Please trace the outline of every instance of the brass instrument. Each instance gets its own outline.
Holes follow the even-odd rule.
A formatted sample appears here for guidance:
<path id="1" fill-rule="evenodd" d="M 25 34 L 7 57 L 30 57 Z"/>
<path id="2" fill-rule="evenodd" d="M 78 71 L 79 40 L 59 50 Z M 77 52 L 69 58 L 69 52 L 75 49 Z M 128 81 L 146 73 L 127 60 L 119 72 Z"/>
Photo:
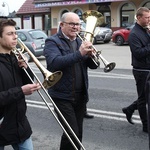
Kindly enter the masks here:
<path id="1" fill-rule="evenodd" d="M 66 126 L 70 131 L 70 133 L 74 136 L 75 140 L 76 140 L 83 150 L 85 150 L 85 149 L 81 142 L 76 135 L 64 117 L 52 99 L 48 93 L 46 89 L 52 87 L 54 85 L 61 79 L 62 73 L 61 71 L 57 71 L 53 73 L 50 72 L 46 69 L 44 67 L 26 46 L 19 38 L 18 40 L 18 44 L 20 47 L 13 50 L 13 51 L 17 58 L 18 53 L 26 63 L 27 65 L 30 69 L 37 81 L 40 85 L 43 90 L 43 91 L 49 100 L 50 100 L 53 105 L 53 106 L 61 118 L 64 122 Z M 23 52 L 24 50 L 28 53 L 35 63 L 39 69 L 42 73 L 45 78 L 44 82 L 42 84 L 41 82 L 37 76 L 31 68 L 29 64 L 27 63 L 25 57 L 24 58 Z M 78 149 L 72 140 L 70 136 L 67 132 L 63 125 L 61 123 L 56 115 L 52 109 L 49 105 L 48 103 L 40 91 L 39 90 L 37 91 L 48 108 L 53 115 L 56 120 L 64 132 L 75 149 L 75 150 L 79 150 Z M 32 82 L 33 83 L 34 83 L 33 79 L 31 77 L 28 73 L 25 68 L 23 68 L 26 73 Z"/>
<path id="2" fill-rule="evenodd" d="M 102 14 L 97 11 L 93 10 L 89 10 L 85 12 L 84 12 L 82 16 L 83 21 L 86 22 L 86 28 L 84 32 L 84 38 L 82 38 L 77 32 L 78 37 L 83 41 L 89 41 L 93 43 L 94 37 L 93 39 L 94 35 L 93 36 L 94 32 L 94 31 L 96 27 L 97 26 L 101 26 L 104 22 L 104 18 Z M 98 67 L 100 59 L 104 64 L 105 68 L 104 67 L 104 72 L 109 72 L 115 68 L 116 64 L 115 62 L 111 62 L 111 63 L 109 62 L 105 59 L 104 58 L 101 54 L 101 51 L 96 50 L 96 49 L 92 44 L 92 47 L 95 51 L 91 57 L 94 62 Z"/>
<path id="3" fill-rule="evenodd" d="M 49 88 L 56 84 L 61 78 L 62 77 L 62 73 L 61 71 L 57 71 L 53 73 L 49 72 L 38 60 L 34 55 L 26 46 L 18 37 L 18 43 L 20 47 L 21 51 L 21 52 L 26 51 L 30 56 L 33 60 L 39 69 L 42 73 L 45 79 L 44 80 L 43 84 L 44 88 L 48 89 Z"/>

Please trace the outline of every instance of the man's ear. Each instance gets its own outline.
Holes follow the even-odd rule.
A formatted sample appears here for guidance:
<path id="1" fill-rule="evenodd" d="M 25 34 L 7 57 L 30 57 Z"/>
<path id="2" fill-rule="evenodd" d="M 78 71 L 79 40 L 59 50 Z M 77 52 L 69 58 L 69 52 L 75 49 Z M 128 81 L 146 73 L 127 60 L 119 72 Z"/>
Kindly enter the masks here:
<path id="1" fill-rule="evenodd" d="M 58 24 L 57 31 L 58 32 L 62 25 L 61 24 L 63 23 L 59 22 Z"/>
<path id="2" fill-rule="evenodd" d="M 62 27 L 63 25 L 63 23 L 61 21 L 59 24 L 59 27 Z"/>

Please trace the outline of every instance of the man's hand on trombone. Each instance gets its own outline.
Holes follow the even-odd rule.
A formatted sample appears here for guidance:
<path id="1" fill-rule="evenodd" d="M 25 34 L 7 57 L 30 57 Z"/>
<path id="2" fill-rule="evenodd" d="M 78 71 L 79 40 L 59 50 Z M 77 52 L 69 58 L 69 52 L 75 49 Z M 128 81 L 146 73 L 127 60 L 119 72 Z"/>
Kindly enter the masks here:
<path id="1" fill-rule="evenodd" d="M 40 89 L 41 87 L 39 83 L 35 83 L 31 84 L 27 84 L 21 87 L 24 94 L 25 95 L 30 95 L 34 92 Z M 28 65 L 27 64 L 28 60 L 26 56 L 25 55 L 23 59 L 20 54 L 18 57 L 18 63 L 19 67 L 26 69 L 27 69 Z"/>
<path id="2" fill-rule="evenodd" d="M 24 94 L 25 95 L 30 95 L 34 92 L 40 89 L 41 87 L 39 83 L 35 83 L 31 84 L 28 84 L 21 87 Z"/>
<path id="3" fill-rule="evenodd" d="M 24 60 L 21 56 L 20 54 L 18 57 L 18 63 L 19 67 L 27 69 L 27 67 L 28 67 L 26 62 L 28 62 L 28 60 L 26 56 L 24 54 Z"/>

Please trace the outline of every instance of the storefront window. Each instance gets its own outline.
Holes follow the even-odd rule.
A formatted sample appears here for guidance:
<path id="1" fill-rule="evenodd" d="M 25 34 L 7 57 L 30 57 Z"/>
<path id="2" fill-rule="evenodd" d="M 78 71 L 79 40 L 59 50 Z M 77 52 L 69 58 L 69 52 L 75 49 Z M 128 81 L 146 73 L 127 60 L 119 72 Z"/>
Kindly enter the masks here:
<path id="1" fill-rule="evenodd" d="M 109 5 L 105 4 L 101 4 L 98 9 L 98 12 L 102 13 L 102 14 L 104 17 L 105 22 L 104 22 L 103 26 L 105 26 L 110 28 L 111 26 L 111 15 Z"/>
<path id="2" fill-rule="evenodd" d="M 65 10 L 63 10 L 61 14 L 61 16 L 65 13 L 69 11 Z"/>
<path id="3" fill-rule="evenodd" d="M 124 4 L 121 8 L 120 13 L 120 18 L 121 16 L 120 20 L 121 20 L 120 24 L 121 22 L 120 26 L 122 27 L 126 27 L 132 25 L 135 21 L 135 17 L 134 19 L 135 13 L 134 9 L 132 5 L 128 3 Z"/>
<path id="4" fill-rule="evenodd" d="M 82 11 L 78 9 L 77 9 L 73 12 L 77 14 L 78 14 L 78 15 L 82 21 Z"/>
<path id="5" fill-rule="evenodd" d="M 146 2 L 143 6 L 144 7 L 146 7 L 150 9 L 150 2 Z"/>

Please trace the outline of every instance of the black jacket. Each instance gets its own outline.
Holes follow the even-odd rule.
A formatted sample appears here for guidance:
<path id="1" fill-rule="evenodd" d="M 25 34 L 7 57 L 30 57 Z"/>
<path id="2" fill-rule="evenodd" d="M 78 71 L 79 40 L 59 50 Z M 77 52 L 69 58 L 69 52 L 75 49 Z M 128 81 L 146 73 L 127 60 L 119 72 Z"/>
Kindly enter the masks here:
<path id="1" fill-rule="evenodd" d="M 57 98 L 70 100 L 74 100 L 75 88 L 74 90 L 75 80 L 74 74 L 75 70 L 75 63 L 80 62 L 83 75 L 84 81 L 83 85 L 85 86 L 85 100 L 88 100 L 88 75 L 87 71 L 88 67 L 91 69 L 96 69 L 97 67 L 90 57 L 86 56 L 83 57 L 78 50 L 81 44 L 81 40 L 78 38 L 76 39 L 77 45 L 77 51 L 76 51 L 72 53 L 71 50 L 72 48 L 67 39 L 62 35 L 61 31 L 58 32 L 58 33 L 48 38 L 45 43 L 44 54 L 46 58 L 48 70 L 49 70 L 52 72 L 58 71 L 59 70 L 63 72 L 63 75 L 59 82 L 57 84 L 47 90 L 52 97 Z"/>
<path id="2" fill-rule="evenodd" d="M 132 55 L 132 64 L 133 68 L 140 69 L 150 69 L 150 34 L 149 36 L 145 29 L 142 28 L 139 24 L 135 23 L 135 25 L 131 31 L 129 37 L 129 43 Z"/>
<path id="3" fill-rule="evenodd" d="M 32 83 L 31 82 L 23 70 L 24 69 L 19 68 L 16 57 L 12 54 L 13 55 L 4 54 L 0 54 L 0 119 L 4 118 L 0 126 L 0 145 L 9 145 L 13 143 L 18 143 L 25 140 L 25 139 L 29 138 L 32 132 L 29 123 L 25 114 L 26 114 L 26 110 L 27 108 L 25 100 L 25 96 L 22 91 L 21 86 L 28 83 Z"/>

